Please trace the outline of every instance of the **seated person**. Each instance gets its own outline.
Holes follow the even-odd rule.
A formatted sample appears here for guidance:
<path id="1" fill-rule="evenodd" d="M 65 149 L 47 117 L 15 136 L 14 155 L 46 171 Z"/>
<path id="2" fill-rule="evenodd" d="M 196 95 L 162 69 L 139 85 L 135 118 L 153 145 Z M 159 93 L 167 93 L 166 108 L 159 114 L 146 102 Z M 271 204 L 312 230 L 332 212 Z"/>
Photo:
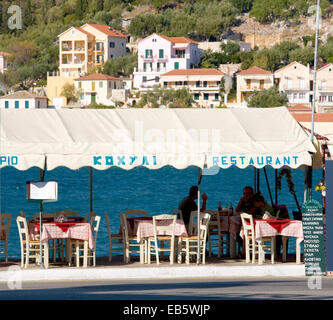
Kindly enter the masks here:
<path id="1" fill-rule="evenodd" d="M 195 200 L 197 200 L 198 196 L 198 187 L 196 186 L 192 186 L 189 191 L 189 196 L 185 197 L 180 203 L 178 209 L 181 210 L 183 216 L 183 220 L 187 230 L 188 230 L 188 228 L 191 212 L 194 211 L 198 210 L 197 203 L 196 205 Z M 202 211 L 206 210 L 207 196 L 204 192 L 202 195 L 203 204 L 202 202 L 201 212 Z"/>
<path id="2" fill-rule="evenodd" d="M 260 193 L 256 193 L 253 197 L 252 199 L 253 203 L 253 208 L 249 209 L 247 213 L 253 215 L 254 219 L 262 219 L 262 218 L 266 211 L 272 216 L 275 216 L 275 213 L 273 208 L 266 202 L 264 198 Z"/>
<path id="3" fill-rule="evenodd" d="M 252 199 L 253 195 L 253 188 L 249 186 L 245 186 L 243 190 L 243 195 L 238 204 L 236 208 L 236 212 L 247 212 L 253 207 L 253 203 Z"/>

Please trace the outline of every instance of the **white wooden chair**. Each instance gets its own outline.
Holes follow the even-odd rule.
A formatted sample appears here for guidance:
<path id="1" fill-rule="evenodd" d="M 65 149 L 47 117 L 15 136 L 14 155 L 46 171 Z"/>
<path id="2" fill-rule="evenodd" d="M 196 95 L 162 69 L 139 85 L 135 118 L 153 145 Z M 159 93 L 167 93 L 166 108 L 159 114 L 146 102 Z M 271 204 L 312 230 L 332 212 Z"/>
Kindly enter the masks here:
<path id="1" fill-rule="evenodd" d="M 3 253 L 5 256 L 5 262 L 8 263 L 8 241 L 10 228 L 12 215 L 11 214 L 1 213 L 0 216 L 0 253 Z"/>
<path id="2" fill-rule="evenodd" d="M 212 210 L 206 210 L 204 211 L 208 213 L 215 216 L 215 218 L 210 220 L 210 223 L 208 231 L 209 252 L 209 256 L 213 255 L 212 254 L 212 247 L 214 244 L 214 236 L 217 236 L 218 258 L 221 258 L 225 249 L 228 256 L 230 253 L 230 235 L 228 231 L 224 231 L 222 230 L 221 221 L 222 213 L 218 211 Z"/>
<path id="3" fill-rule="evenodd" d="M 185 253 L 185 257 L 186 264 L 190 264 L 190 256 L 197 256 L 198 252 L 197 250 L 198 246 L 198 234 L 194 234 L 186 237 L 179 237 L 178 244 L 178 263 L 181 263 L 182 259 L 182 254 Z M 210 220 L 211 216 L 209 213 L 200 213 L 200 258 L 203 264 L 205 264 L 206 243 L 209 225 Z M 191 216 L 197 212 L 196 211 L 191 213 Z"/>
<path id="4" fill-rule="evenodd" d="M 259 242 L 255 240 L 255 234 L 254 227 L 253 216 L 246 213 L 241 213 L 241 217 L 243 230 L 245 239 L 245 245 L 246 263 L 250 263 L 250 254 L 252 254 L 252 264 L 255 263 L 255 255 L 258 254 L 258 263 L 261 264 L 265 261 L 265 254 L 271 254 L 271 263 L 274 264 L 275 246 L 275 237 L 266 237 L 262 238 Z"/>
<path id="5" fill-rule="evenodd" d="M 133 253 L 139 253 L 140 255 L 140 264 L 143 264 L 145 260 L 145 243 L 142 239 L 140 243 L 137 242 L 137 238 L 138 237 L 129 235 L 128 231 L 127 218 L 127 214 L 121 212 L 120 216 L 122 229 L 123 236 L 124 254 L 124 262 L 129 264 L 130 260 L 130 255 Z M 139 248 L 139 250 L 136 249 Z"/>
<path id="6" fill-rule="evenodd" d="M 148 264 L 152 263 L 151 262 L 151 254 L 155 254 L 157 264 L 159 264 L 159 252 L 170 252 L 170 264 L 174 264 L 175 248 L 175 228 L 177 217 L 178 216 L 174 215 L 163 214 L 161 215 L 153 216 L 154 236 L 148 238 Z M 159 247 L 158 242 L 164 241 L 169 241 L 169 247 Z M 159 235 L 161 234 L 168 234 L 166 235 Z"/>
<path id="7" fill-rule="evenodd" d="M 107 226 L 109 242 L 109 262 L 112 262 L 112 252 L 114 251 L 118 251 L 123 252 L 124 256 L 124 249 L 123 236 L 122 232 L 119 234 L 112 234 L 109 217 L 107 213 L 106 212 L 104 213 Z"/>
<path id="8" fill-rule="evenodd" d="M 19 216 L 16 218 L 19 233 L 21 248 L 21 267 L 28 268 L 30 258 L 35 259 L 36 264 L 40 263 L 40 240 L 31 240 L 29 237 L 29 233 L 26 218 Z M 44 264 L 47 269 L 48 267 L 48 246 L 43 243 L 43 250 Z"/>
<path id="9" fill-rule="evenodd" d="M 87 259 L 87 262 L 83 262 L 84 267 L 87 264 L 91 265 L 91 260 L 93 261 L 93 265 L 95 268 L 96 264 L 96 252 L 97 240 L 99 228 L 101 217 L 99 216 L 94 216 L 93 227 L 92 226 L 93 238 L 93 242 L 94 244 L 93 249 L 88 248 L 84 241 L 83 240 L 73 239 L 70 240 L 69 251 L 69 266 L 71 266 L 71 264 L 73 256 L 75 256 L 76 260 L 76 267 L 80 267 L 80 258 Z"/>

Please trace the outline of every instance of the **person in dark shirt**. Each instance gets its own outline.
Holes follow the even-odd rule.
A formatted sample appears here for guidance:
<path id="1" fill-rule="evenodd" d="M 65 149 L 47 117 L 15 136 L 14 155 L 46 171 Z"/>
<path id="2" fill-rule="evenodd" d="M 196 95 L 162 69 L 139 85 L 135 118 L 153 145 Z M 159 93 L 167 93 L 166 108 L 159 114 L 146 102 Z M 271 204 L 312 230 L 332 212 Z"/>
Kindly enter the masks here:
<path id="1" fill-rule="evenodd" d="M 198 210 L 197 204 L 196 204 L 195 200 L 197 200 L 198 196 L 198 187 L 196 186 L 192 186 L 189 191 L 189 196 L 185 197 L 180 203 L 178 209 L 182 212 L 184 224 L 185 224 L 187 230 L 189 229 L 188 228 L 191 212 L 194 211 Z M 207 196 L 204 192 L 202 195 L 202 201 L 203 199 L 201 210 L 202 211 L 206 210 Z"/>
<path id="2" fill-rule="evenodd" d="M 252 208 L 253 208 L 253 203 L 252 199 L 254 192 L 253 193 L 253 188 L 249 186 L 245 186 L 243 190 L 243 195 L 238 204 L 236 208 L 236 212 L 245 212 L 245 213 Z"/>

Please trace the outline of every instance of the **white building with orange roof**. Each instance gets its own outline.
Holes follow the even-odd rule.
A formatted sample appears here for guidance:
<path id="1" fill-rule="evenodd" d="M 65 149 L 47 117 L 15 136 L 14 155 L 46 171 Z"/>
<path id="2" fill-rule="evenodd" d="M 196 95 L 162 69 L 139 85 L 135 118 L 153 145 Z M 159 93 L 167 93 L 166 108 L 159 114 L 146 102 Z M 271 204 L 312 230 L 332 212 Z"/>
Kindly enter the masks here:
<path id="1" fill-rule="evenodd" d="M 86 24 L 80 27 L 72 27 L 67 30 L 58 36 L 59 40 L 59 66 L 60 76 L 78 76 L 83 75 L 95 67 L 102 66 L 107 60 L 126 55 L 126 46 L 127 36 L 119 31 L 112 28 L 106 25 L 92 24 Z"/>
<path id="2" fill-rule="evenodd" d="M 318 105 L 321 107 L 333 107 L 333 63 L 329 63 L 321 68 L 317 71 L 317 79 L 316 83 L 317 89 L 317 97 Z"/>
<path id="3" fill-rule="evenodd" d="M 310 104 L 310 83 L 312 79 L 312 74 L 310 71 L 310 67 L 295 61 L 279 69 L 274 73 L 275 82 L 280 92 L 286 93 L 288 100 L 289 104 Z"/>
<path id="4" fill-rule="evenodd" d="M 172 70 L 193 68 L 193 66 L 200 62 L 201 51 L 198 47 L 198 43 L 186 37 L 169 37 L 155 33 L 139 41 L 138 46 L 138 69 L 135 70 L 133 74 L 134 78 L 133 83 L 134 88 L 137 88 L 141 90 L 147 89 L 159 84 L 160 80 L 160 75 Z"/>
<path id="5" fill-rule="evenodd" d="M 76 90 L 79 96 L 79 103 L 85 106 L 96 103 L 99 104 L 108 105 L 106 106 L 115 105 L 115 101 L 120 101 L 124 102 L 127 100 L 128 90 L 125 90 L 123 86 L 123 81 L 119 78 L 118 78 L 103 74 L 91 74 L 93 75 L 83 76 L 74 80 Z"/>
<path id="6" fill-rule="evenodd" d="M 199 106 L 212 108 L 220 105 L 221 101 L 220 92 L 220 85 L 223 78 L 225 79 L 225 87 L 231 87 L 231 77 L 216 69 L 180 69 L 176 70 L 173 70 L 163 74 L 160 77 L 160 83 L 162 87 L 177 89 L 186 88 L 193 96 L 195 103 Z M 226 97 L 225 95 L 221 102 L 226 102 Z"/>
<path id="7" fill-rule="evenodd" d="M 245 99 L 256 91 L 258 91 L 271 88 L 274 84 L 274 78 L 273 73 L 255 66 L 237 73 L 236 77 L 237 81 L 237 103 L 239 104 L 245 101 Z"/>
<path id="8" fill-rule="evenodd" d="M 7 69 L 8 63 L 8 58 L 10 54 L 6 52 L 0 52 L 0 73 L 4 73 Z"/>

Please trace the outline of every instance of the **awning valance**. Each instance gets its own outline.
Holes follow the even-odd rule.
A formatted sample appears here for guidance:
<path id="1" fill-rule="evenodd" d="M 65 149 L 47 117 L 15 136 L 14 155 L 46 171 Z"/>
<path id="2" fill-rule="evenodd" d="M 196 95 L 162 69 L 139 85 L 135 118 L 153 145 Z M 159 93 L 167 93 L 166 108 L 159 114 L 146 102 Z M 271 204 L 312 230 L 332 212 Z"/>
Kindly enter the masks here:
<path id="1" fill-rule="evenodd" d="M 34 166 L 43 168 L 46 161 L 48 171 L 61 165 L 73 169 L 88 166 L 102 170 L 115 166 L 127 169 L 142 166 L 152 169 L 157 169 L 167 165 L 180 169 L 190 166 L 207 167 L 217 166 L 227 168 L 234 165 L 242 169 L 250 165 L 260 168 L 269 165 L 276 169 L 285 166 L 297 168 L 303 165 L 311 165 L 311 152 L 316 152 L 308 136 L 285 108 L 254 109 L 104 109 L 72 110 L 68 109 L 0 110 L 0 168 L 9 165 L 23 171 Z"/>

